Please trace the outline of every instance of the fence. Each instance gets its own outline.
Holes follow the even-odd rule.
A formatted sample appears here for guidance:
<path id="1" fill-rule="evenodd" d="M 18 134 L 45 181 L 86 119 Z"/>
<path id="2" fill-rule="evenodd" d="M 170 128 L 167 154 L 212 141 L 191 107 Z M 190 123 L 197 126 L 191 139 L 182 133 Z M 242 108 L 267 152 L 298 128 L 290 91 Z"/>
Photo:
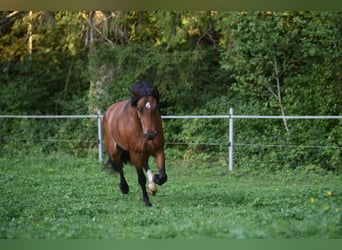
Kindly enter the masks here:
<path id="1" fill-rule="evenodd" d="M 288 120 L 293 119 L 342 119 L 342 116 L 279 116 L 257 115 L 234 115 L 234 111 L 233 108 L 230 108 L 229 113 L 229 115 L 214 115 L 210 116 L 205 115 L 199 116 L 194 115 L 182 116 L 162 116 L 162 118 L 167 119 L 195 119 L 193 118 L 202 119 L 229 119 L 229 127 L 228 150 L 228 159 L 229 171 L 233 171 L 234 161 L 234 156 L 233 158 L 234 152 L 233 150 L 234 146 L 234 119 L 280 119 L 284 120 L 284 119 Z"/>
<path id="2" fill-rule="evenodd" d="M 162 116 L 162 119 L 229 119 L 229 124 L 228 129 L 229 133 L 228 142 L 228 159 L 229 171 L 233 171 L 234 161 L 233 162 L 234 148 L 234 119 L 280 119 L 284 120 L 297 119 L 342 119 L 342 116 L 280 116 L 258 115 L 234 115 L 234 111 L 233 108 L 230 108 L 229 115 L 191 115 L 175 116 L 177 115 Z M 1 118 L 20 119 L 77 119 L 84 118 L 97 119 L 98 131 L 98 153 L 99 161 L 102 162 L 102 156 L 103 152 L 102 148 L 102 127 L 101 123 L 102 119 L 101 111 L 97 111 L 97 115 L 0 115 L 0 120 Z"/>
<path id="3" fill-rule="evenodd" d="M 102 162 L 102 125 L 101 127 L 102 116 L 100 110 L 99 112 L 98 110 L 97 115 L 0 115 L 0 120 L 1 118 L 20 119 L 75 119 L 88 118 L 92 119 L 96 118 L 98 122 L 97 124 L 98 126 L 98 153 L 99 161 Z"/>

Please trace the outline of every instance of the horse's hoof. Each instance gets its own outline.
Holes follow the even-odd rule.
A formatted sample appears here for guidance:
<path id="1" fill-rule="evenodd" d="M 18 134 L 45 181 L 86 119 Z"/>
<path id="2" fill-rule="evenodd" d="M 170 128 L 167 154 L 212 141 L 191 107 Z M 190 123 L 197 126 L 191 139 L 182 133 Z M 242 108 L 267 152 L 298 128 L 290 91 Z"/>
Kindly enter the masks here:
<path id="1" fill-rule="evenodd" d="M 143 197 L 143 201 L 145 205 L 145 206 L 150 207 L 152 207 L 152 205 L 148 197 Z"/>
<path id="2" fill-rule="evenodd" d="M 155 174 L 153 177 L 153 182 L 161 186 L 162 185 L 167 181 L 167 176 L 166 174 L 162 175 Z"/>
<path id="3" fill-rule="evenodd" d="M 149 202 L 145 202 L 145 206 L 150 207 L 152 207 L 152 204 Z"/>
<path id="4" fill-rule="evenodd" d="M 150 183 L 148 186 L 148 190 L 149 194 L 151 194 L 153 197 L 157 192 L 157 187 L 154 183 Z"/>
<path id="5" fill-rule="evenodd" d="M 119 187 L 122 193 L 124 194 L 128 194 L 129 190 L 129 186 L 127 185 L 123 185 L 119 184 Z"/>

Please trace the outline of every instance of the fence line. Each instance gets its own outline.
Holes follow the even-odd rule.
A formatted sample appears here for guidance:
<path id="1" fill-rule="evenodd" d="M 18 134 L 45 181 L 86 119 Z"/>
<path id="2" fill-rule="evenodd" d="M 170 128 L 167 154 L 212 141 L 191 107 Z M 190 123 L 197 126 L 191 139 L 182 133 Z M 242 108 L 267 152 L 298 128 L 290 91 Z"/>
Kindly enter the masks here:
<path id="1" fill-rule="evenodd" d="M 102 128 L 101 124 L 102 118 L 101 112 L 98 110 L 96 115 L 0 115 L 0 119 L 3 118 L 7 118 L 18 119 L 22 118 L 27 119 L 75 119 L 86 118 L 90 118 L 92 119 L 97 118 L 98 122 L 98 153 L 99 161 L 102 162 L 102 156 L 103 152 L 102 147 Z"/>
<path id="2" fill-rule="evenodd" d="M 89 118 L 98 118 L 98 115 L 0 115 L 0 118 L 6 118 L 19 119 L 23 118 L 24 119 L 70 119 Z M 102 119 L 102 116 L 101 117 Z"/>
<path id="3" fill-rule="evenodd" d="M 337 149 L 341 148 L 342 150 L 342 147 L 336 146 L 327 146 L 309 145 L 303 145 L 285 144 L 250 144 L 238 143 L 233 144 L 236 146 L 241 146 L 258 147 L 271 147 L 286 148 L 284 147 L 293 148 L 326 148 Z"/>
<path id="4" fill-rule="evenodd" d="M 44 139 L 20 139 L 16 137 L 2 137 L 2 138 L 7 140 L 22 141 L 38 141 L 55 142 L 94 142 L 97 140 L 85 140 L 69 139 L 48 139 L 50 138 Z"/>
<path id="5" fill-rule="evenodd" d="M 211 115 L 213 116 L 207 115 L 182 115 L 178 116 L 174 115 L 164 115 L 166 116 L 161 116 L 161 118 L 166 119 L 289 119 L 338 119 L 342 119 L 342 116 L 282 116 L 262 115 Z"/>
<path id="6" fill-rule="evenodd" d="M 162 115 L 161 118 L 164 119 L 198 119 L 196 118 L 201 119 L 225 119 L 230 118 L 230 115 Z"/>
<path id="7" fill-rule="evenodd" d="M 186 145 L 192 144 L 201 145 L 228 145 L 228 155 L 229 170 L 232 171 L 233 169 L 233 146 L 251 146 L 284 147 L 291 147 L 314 148 L 339 148 L 341 147 L 329 146 L 319 146 L 311 145 L 313 146 L 291 145 L 265 145 L 233 143 L 234 133 L 234 125 L 233 120 L 236 119 L 303 119 L 342 119 L 342 116 L 298 116 L 284 116 L 262 115 L 234 115 L 233 108 L 230 108 L 229 115 L 162 115 L 161 118 L 164 119 L 229 119 L 229 136 L 227 144 L 219 143 L 209 143 L 179 142 L 165 142 L 171 145 L 175 144 Z M 102 125 L 101 127 L 102 116 L 99 110 L 96 115 L 0 115 L 0 118 L 21 119 L 73 119 L 88 118 L 92 119 L 97 118 L 98 122 L 98 139 L 99 161 L 102 162 Z"/>
<path id="8" fill-rule="evenodd" d="M 277 116 L 259 115 L 233 115 L 233 117 L 231 118 L 238 119 L 289 119 L 287 120 L 292 119 L 342 119 L 342 116 Z"/>
<path id="9" fill-rule="evenodd" d="M 231 119 L 229 118 L 238 119 L 342 119 L 342 116 L 284 116 L 250 115 L 196 115 L 162 115 L 161 118 L 164 119 Z M 28 119 L 67 119 L 72 118 L 70 119 L 89 118 L 98 118 L 98 115 L 0 115 L 0 118 L 4 118 L 21 119 L 19 118 Z"/>
<path id="10" fill-rule="evenodd" d="M 337 149 L 341 148 L 342 150 L 342 147 L 338 146 L 328 146 L 310 145 L 288 144 L 263 144 L 241 143 L 234 143 L 234 146 L 239 147 L 270 147 L 287 148 L 285 147 L 292 148 L 321 148 L 319 149 L 326 148 Z M 39 141 L 44 142 L 42 141 L 51 142 L 85 142 L 85 140 L 77 139 L 48 139 L 50 138 L 42 139 L 21 139 L 17 137 L 8 136 L 2 137 L 2 138 L 6 140 L 21 141 L 33 141 L 37 142 Z M 195 145 L 216 146 L 229 146 L 229 143 L 213 142 L 210 143 L 206 142 L 174 142 L 166 141 L 165 144 L 168 145 Z M 95 142 L 98 140 L 94 140 L 90 139 L 91 140 L 86 140 L 86 142 Z"/>

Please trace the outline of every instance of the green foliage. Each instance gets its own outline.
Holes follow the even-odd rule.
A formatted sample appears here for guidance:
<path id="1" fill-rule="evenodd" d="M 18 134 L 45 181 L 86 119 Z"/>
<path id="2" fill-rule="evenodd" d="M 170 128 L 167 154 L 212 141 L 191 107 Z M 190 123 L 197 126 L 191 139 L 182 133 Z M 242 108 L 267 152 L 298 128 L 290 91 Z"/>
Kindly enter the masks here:
<path id="1" fill-rule="evenodd" d="M 141 81 L 151 82 L 157 86 L 162 96 L 162 107 L 163 113 L 179 113 L 193 108 L 202 96 L 193 96 L 193 91 L 197 86 L 203 63 L 207 56 L 203 51 L 178 51 L 169 53 L 162 51 L 155 47 L 149 47 L 136 44 L 131 45 L 112 47 L 98 45 L 90 54 L 89 59 L 89 77 L 91 85 L 89 100 L 93 109 L 98 108 L 103 111 L 111 104 L 121 100 L 130 98 L 130 93 L 128 89 L 134 82 Z M 184 103 L 185 99 L 189 103 Z"/>
<path id="2" fill-rule="evenodd" d="M 229 13 L 222 23 L 225 43 L 221 44 L 222 52 L 221 66 L 232 76 L 234 80 L 231 90 L 248 101 L 260 102 L 264 107 L 262 111 L 271 114 L 279 114 L 279 100 L 275 100 L 276 87 L 276 81 L 279 77 L 282 98 L 286 113 L 297 114 L 324 114 L 338 114 L 339 110 L 335 109 L 341 105 L 340 97 L 341 93 L 339 68 L 341 67 L 341 52 L 336 48 L 341 46 L 340 42 L 342 35 L 341 30 L 336 25 L 341 18 L 338 13 L 310 12 L 256 12 L 254 13 Z M 315 100 L 323 98 L 319 94 L 328 97 L 323 105 Z"/>
<path id="3" fill-rule="evenodd" d="M 85 120 L 75 119 L 2 119 L 1 128 L 1 144 L 0 157 L 15 157 L 27 155 L 46 155 L 59 153 L 63 152 L 78 157 L 90 156 L 96 159 L 97 157 L 97 122 L 94 118 L 90 122 Z"/>
<path id="4" fill-rule="evenodd" d="M 130 166 L 124 168 L 131 192 L 127 195 L 121 194 L 118 187 L 119 176 L 112 176 L 100 171 L 101 167 L 95 160 L 83 159 L 60 155 L 41 158 L 37 157 L 0 158 L 1 196 L 0 217 L 0 238 L 9 238 L 61 239 L 70 238 L 123 239 L 201 239 L 228 238 L 232 239 L 261 238 L 299 238 L 304 239 L 341 238 L 342 187 L 341 177 L 324 171 L 317 173 L 310 170 L 304 171 L 293 170 L 274 172 L 238 169 L 229 174 L 225 163 L 208 161 L 171 161 L 167 166 L 169 181 L 159 189 L 157 195 L 151 198 L 154 207 L 148 208 L 141 203 L 141 190 L 137 182 L 135 169 Z"/>
<path id="5" fill-rule="evenodd" d="M 232 78 L 231 95 L 236 114 L 303 115 L 341 115 L 342 99 L 340 67 L 341 69 L 341 56 L 340 43 L 342 35 L 340 25 L 341 15 L 337 13 L 313 12 L 255 12 L 251 13 L 230 13 L 223 15 L 222 28 L 224 38 L 221 43 L 221 66 Z M 253 154 L 252 158 L 255 165 L 269 167 L 274 164 L 276 168 L 290 166 L 305 165 L 311 163 L 317 164 L 326 169 L 341 171 L 340 165 L 341 159 L 340 148 L 341 142 L 334 131 L 340 122 L 335 120 L 317 121 L 292 121 L 276 122 L 261 120 L 238 122 L 236 141 L 243 144 L 237 157 L 239 161 L 244 162 Z M 266 145 L 284 145 L 280 150 Z M 323 146 L 316 148 L 305 148 L 305 145 Z M 295 147 L 291 149 L 292 145 L 303 145 L 302 149 Z"/>
<path id="6" fill-rule="evenodd" d="M 163 115 L 210 114 L 227 114 L 231 106 L 236 114 L 265 115 L 341 115 L 342 99 L 341 58 L 341 12 L 313 12 L 263 11 L 254 12 L 182 11 L 88 11 L 26 12 L 0 12 L 1 21 L 0 26 L 0 114 L 95 114 L 98 108 L 102 113 L 111 103 L 131 97 L 128 89 L 132 83 L 142 80 L 156 84 L 161 92 L 161 109 Z M 235 120 L 235 161 L 237 167 L 265 169 L 303 168 L 310 167 L 341 173 L 341 120 Z M 39 153 L 68 152 L 74 155 L 94 155 L 97 134 L 94 120 L 48 122 L 1 120 L 0 149 L 3 154 L 35 151 Z M 228 121 L 221 119 L 209 120 L 164 120 L 164 128 L 168 150 L 173 158 L 222 160 L 227 155 Z M 12 137 L 26 141 L 11 141 Z"/>

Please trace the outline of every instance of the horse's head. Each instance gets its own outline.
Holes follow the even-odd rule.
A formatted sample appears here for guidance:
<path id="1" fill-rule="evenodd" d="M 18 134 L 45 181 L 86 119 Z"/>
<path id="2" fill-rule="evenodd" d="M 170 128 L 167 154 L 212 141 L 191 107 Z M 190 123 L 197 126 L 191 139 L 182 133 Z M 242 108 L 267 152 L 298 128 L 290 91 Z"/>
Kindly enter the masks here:
<path id="1" fill-rule="evenodd" d="M 140 88 L 135 88 L 129 89 L 133 95 L 131 101 L 132 106 L 136 106 L 137 114 L 142 126 L 144 137 L 148 140 L 153 140 L 156 136 L 160 127 L 160 112 L 158 107 L 159 103 L 159 93 L 156 87 L 152 86 L 148 84 Z"/>

